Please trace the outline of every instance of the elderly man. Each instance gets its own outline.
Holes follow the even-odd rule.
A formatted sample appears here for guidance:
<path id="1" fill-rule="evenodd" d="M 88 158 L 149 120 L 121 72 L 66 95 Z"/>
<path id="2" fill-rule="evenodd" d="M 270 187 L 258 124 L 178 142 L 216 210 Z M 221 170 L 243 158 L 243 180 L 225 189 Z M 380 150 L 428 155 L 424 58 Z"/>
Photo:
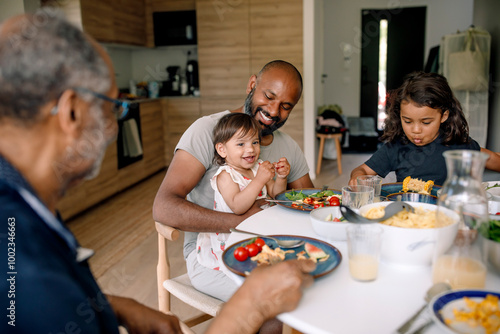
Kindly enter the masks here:
<path id="1" fill-rule="evenodd" d="M 219 119 L 230 112 L 237 113 L 244 112 L 254 117 L 260 124 L 262 137 L 260 159 L 276 162 L 282 157 L 286 157 L 292 167 L 288 179 L 288 188 L 309 188 L 313 187 L 309 174 L 309 169 L 303 154 L 295 141 L 289 136 L 277 129 L 284 125 L 292 110 L 299 100 L 302 92 L 302 78 L 297 69 L 288 62 L 277 60 L 266 64 L 258 74 L 250 77 L 246 90 L 248 95 L 244 105 L 235 110 L 222 112 L 198 119 L 183 135 L 178 144 L 172 161 L 154 202 L 153 215 L 156 220 L 185 231 L 200 232 L 229 232 L 229 228 L 234 227 L 251 215 L 259 211 L 264 200 L 259 200 L 249 211 L 241 215 L 213 211 L 214 193 L 209 181 L 219 167 L 214 161 L 214 148 L 212 142 L 212 130 Z M 197 261 L 196 244 L 197 233 L 186 233 L 185 234 L 184 250 L 188 271 L 192 283 L 198 290 L 227 301 L 237 288 L 236 284 L 220 270 L 204 267 Z"/>
<path id="2" fill-rule="evenodd" d="M 56 205 L 67 189 L 97 174 L 107 145 L 115 138 L 117 131 L 116 118 L 120 118 L 125 111 L 123 104 L 115 99 L 117 91 L 110 59 L 95 42 L 51 11 L 40 11 L 35 14 L 12 18 L 0 26 L 0 204 L 0 246 L 3 272 L 0 281 L 4 315 L 0 325 L 0 333 L 118 333 L 118 324 L 126 326 L 130 333 L 178 333 L 180 329 L 177 318 L 150 309 L 128 298 L 104 295 L 91 274 L 87 261 L 92 252 L 81 247 L 56 212 Z M 213 323 L 209 332 L 215 332 L 225 327 L 230 333 L 255 332 L 265 319 L 296 307 L 301 295 L 301 288 L 313 282 L 311 276 L 305 273 L 315 268 L 311 263 L 293 261 L 254 272 Z M 277 285 L 274 275 L 280 276 Z M 252 313 L 251 321 L 245 318 Z"/>

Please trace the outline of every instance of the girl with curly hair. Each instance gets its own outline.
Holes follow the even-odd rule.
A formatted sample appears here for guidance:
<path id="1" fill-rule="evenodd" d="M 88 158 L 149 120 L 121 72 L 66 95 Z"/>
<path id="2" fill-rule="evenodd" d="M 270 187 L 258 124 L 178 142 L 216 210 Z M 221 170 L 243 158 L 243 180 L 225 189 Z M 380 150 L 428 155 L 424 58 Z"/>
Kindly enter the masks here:
<path id="1" fill-rule="evenodd" d="M 356 178 L 361 175 L 379 175 L 384 177 L 392 171 L 395 171 L 398 182 L 402 182 L 407 176 L 424 180 L 432 180 L 436 184 L 442 185 L 446 179 L 447 170 L 443 153 L 448 150 L 467 149 L 481 151 L 490 155 L 485 167 L 500 172 L 500 155 L 489 150 L 481 148 L 477 142 L 469 137 L 469 128 L 460 103 L 454 95 L 445 77 L 435 73 L 414 72 L 408 75 L 401 86 L 389 95 L 388 101 L 387 116 L 385 123 L 384 132 L 381 139 L 385 144 L 378 150 L 363 164 L 354 169 L 351 173 L 349 184 L 356 184 Z"/>

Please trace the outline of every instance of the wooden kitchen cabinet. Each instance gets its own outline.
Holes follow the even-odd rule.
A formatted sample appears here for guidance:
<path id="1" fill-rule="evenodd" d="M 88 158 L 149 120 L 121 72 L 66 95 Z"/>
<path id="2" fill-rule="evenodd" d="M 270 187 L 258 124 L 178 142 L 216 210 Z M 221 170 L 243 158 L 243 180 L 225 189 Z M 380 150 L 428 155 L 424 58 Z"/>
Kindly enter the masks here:
<path id="1" fill-rule="evenodd" d="M 248 0 L 230 1 L 196 0 L 198 34 L 198 55 L 200 79 L 200 91 L 201 95 L 200 106 L 202 115 L 208 114 L 228 109 L 233 109 L 242 105 L 246 97 L 246 86 L 251 75 L 256 73 L 269 61 L 279 59 L 287 61 L 293 64 L 302 72 L 303 66 L 303 0 Z M 302 99 L 294 109 L 282 130 L 290 135 L 303 147 L 303 104 Z"/>
<path id="2" fill-rule="evenodd" d="M 145 46 L 147 44 L 146 33 L 146 9 L 145 0 L 68 0 L 64 1 L 54 0 L 42 0 L 42 6 L 51 6 L 60 8 L 65 14 L 69 21 L 80 27 L 86 32 L 100 42 L 109 43 L 116 43 Z"/>
<path id="3" fill-rule="evenodd" d="M 58 207 L 64 219 L 68 219 L 126 188 L 161 170 L 166 167 L 163 127 L 163 106 L 161 100 L 155 100 L 147 102 L 140 103 L 140 117 L 143 155 L 142 159 L 121 169 L 118 169 L 117 145 L 116 141 L 109 145 L 102 163 L 100 172 L 97 177 L 69 190 L 65 197 L 60 202 Z"/>
<path id="4" fill-rule="evenodd" d="M 249 0 L 231 1 L 196 0 L 198 39 L 198 54 L 200 85 L 200 96 L 214 98 L 240 97 L 244 99 L 246 86 L 250 73 L 250 30 L 248 17 L 249 11 Z"/>
<path id="5" fill-rule="evenodd" d="M 180 97 L 178 98 L 170 98 L 162 99 L 163 107 L 163 118 L 164 122 L 163 124 L 164 140 L 166 163 L 168 165 L 172 159 L 175 147 L 185 130 L 201 116 L 200 109 L 200 99 L 195 97 Z"/>

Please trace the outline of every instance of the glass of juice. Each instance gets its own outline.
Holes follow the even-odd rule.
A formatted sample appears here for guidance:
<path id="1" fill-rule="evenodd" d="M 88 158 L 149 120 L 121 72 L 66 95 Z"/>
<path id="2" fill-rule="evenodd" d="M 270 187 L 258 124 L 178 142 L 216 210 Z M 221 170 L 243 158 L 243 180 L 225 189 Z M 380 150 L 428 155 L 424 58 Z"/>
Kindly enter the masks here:
<path id="1" fill-rule="evenodd" d="M 375 224 L 371 225 L 355 225 L 347 227 L 347 238 L 349 265 L 350 274 L 353 279 L 360 281 L 372 281 L 377 279 L 380 254 L 382 235 L 383 229 Z"/>

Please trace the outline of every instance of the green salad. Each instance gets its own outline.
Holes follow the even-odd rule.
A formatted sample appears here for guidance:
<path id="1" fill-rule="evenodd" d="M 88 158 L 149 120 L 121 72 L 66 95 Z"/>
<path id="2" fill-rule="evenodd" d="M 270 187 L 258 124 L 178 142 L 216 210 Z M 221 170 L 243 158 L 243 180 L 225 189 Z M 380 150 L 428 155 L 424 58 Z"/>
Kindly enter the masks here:
<path id="1" fill-rule="evenodd" d="M 331 190 L 326 190 L 315 193 L 308 195 L 303 194 L 302 190 L 299 192 L 293 190 L 284 194 L 289 200 L 295 201 L 302 200 L 309 197 L 310 198 L 325 198 L 336 194 Z"/>
<path id="2" fill-rule="evenodd" d="M 490 219 L 489 224 L 483 224 L 484 228 L 481 229 L 481 234 L 489 239 L 500 243 L 500 220 L 491 220 Z"/>

